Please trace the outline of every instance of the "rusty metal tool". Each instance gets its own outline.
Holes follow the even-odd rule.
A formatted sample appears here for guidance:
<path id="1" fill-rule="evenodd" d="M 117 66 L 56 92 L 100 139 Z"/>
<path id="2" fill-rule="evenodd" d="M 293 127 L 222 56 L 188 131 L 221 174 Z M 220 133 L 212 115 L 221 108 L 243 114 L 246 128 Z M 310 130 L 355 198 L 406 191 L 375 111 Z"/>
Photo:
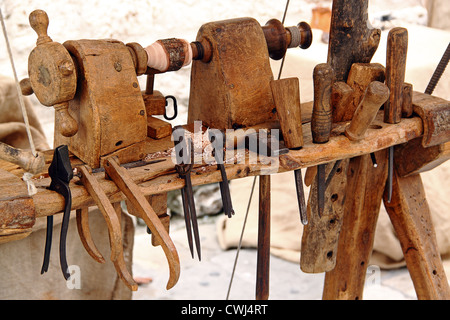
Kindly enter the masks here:
<path id="1" fill-rule="evenodd" d="M 425 91 L 426 94 L 432 94 L 436 86 L 445 70 L 450 59 L 450 41 L 440 61 L 433 74 Z"/>
<path id="2" fill-rule="evenodd" d="M 180 273 L 180 263 L 177 251 L 168 233 L 159 218 L 146 199 L 144 194 L 139 187 L 133 180 L 130 174 L 125 168 L 121 167 L 117 157 L 111 157 L 106 159 L 104 165 L 107 177 L 111 179 L 128 199 L 136 211 L 144 221 L 151 231 L 153 236 L 161 246 L 165 254 L 169 267 L 169 279 L 166 288 L 169 289 L 173 287 L 178 281 Z"/>
<path id="3" fill-rule="evenodd" d="M 328 142 L 330 137 L 332 122 L 331 93 L 331 89 L 334 79 L 334 73 L 332 68 L 327 63 L 317 64 L 313 71 L 314 91 L 314 95 L 313 110 L 311 122 L 311 128 L 313 143 L 320 144 Z M 325 164 L 317 165 L 317 172 L 316 176 L 317 182 L 318 212 L 319 216 L 321 216 L 324 210 L 325 180 Z"/>
<path id="4" fill-rule="evenodd" d="M 408 32 L 406 28 L 397 27 L 390 30 L 387 39 L 386 64 L 386 84 L 390 91 L 390 94 L 388 99 L 384 105 L 384 122 L 393 124 L 401 122 L 402 110 L 402 90 L 405 78 L 406 62 L 408 43 Z M 388 174 L 387 189 L 388 195 L 387 200 L 389 204 L 392 197 L 393 171 L 394 146 L 390 146 L 388 155 L 389 159 L 388 166 Z"/>
<path id="5" fill-rule="evenodd" d="M 194 157 L 192 141 L 189 139 L 187 140 L 184 134 L 184 129 L 180 126 L 176 126 L 173 131 L 173 138 L 175 146 L 176 160 L 175 168 L 180 177 L 185 180 L 185 186 L 181 189 L 181 193 L 186 227 L 189 245 L 192 258 L 194 257 L 192 234 L 193 234 L 198 257 L 201 261 L 201 250 L 199 233 L 194 199 L 191 178 L 191 172 L 194 161 Z"/>
<path id="6" fill-rule="evenodd" d="M 217 166 L 220 171 L 222 179 L 219 183 L 220 190 L 223 204 L 223 209 L 225 214 L 230 218 L 234 215 L 234 211 L 232 206 L 231 197 L 228 180 L 224 164 L 223 139 L 223 135 L 219 130 L 220 134 L 219 134 L 212 130 L 209 130 L 209 138 L 211 143 L 213 147 L 213 155 L 217 163 Z"/>
<path id="7" fill-rule="evenodd" d="M 97 205 L 106 222 L 108 230 L 111 253 L 110 259 L 113 263 L 117 273 L 121 279 L 130 290 L 137 291 L 137 284 L 134 280 L 131 274 L 127 269 L 123 253 L 122 234 L 120 223 L 120 217 L 119 213 L 110 202 L 107 196 L 101 187 L 95 176 L 92 174 L 92 170 L 87 166 L 81 166 L 79 169 L 82 183 Z M 77 210 L 76 216 L 78 231 L 81 240 L 86 250 L 94 260 L 103 264 L 105 260 L 93 242 L 89 228 L 88 219 L 88 207 Z"/>
<path id="8" fill-rule="evenodd" d="M 65 200 L 65 204 L 62 222 L 61 224 L 59 252 L 60 256 L 60 264 L 63 275 L 66 280 L 70 277 L 66 255 L 66 241 L 72 203 L 71 191 L 69 185 L 70 181 L 73 177 L 73 172 L 70 162 L 68 148 L 66 144 L 55 148 L 53 159 L 48 169 L 48 173 L 51 178 L 51 183 L 48 189 L 55 191 L 63 196 Z M 48 216 L 47 221 L 46 240 L 44 252 L 44 259 L 40 274 L 42 274 L 48 271 L 50 256 L 52 239 L 53 221 L 53 216 Z"/>

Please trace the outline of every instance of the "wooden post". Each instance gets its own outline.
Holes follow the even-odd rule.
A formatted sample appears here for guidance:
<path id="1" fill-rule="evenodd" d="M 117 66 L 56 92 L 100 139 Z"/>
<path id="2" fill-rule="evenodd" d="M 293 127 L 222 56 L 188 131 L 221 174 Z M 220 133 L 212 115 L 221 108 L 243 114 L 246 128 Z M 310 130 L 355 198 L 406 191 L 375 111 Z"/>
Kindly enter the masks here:
<path id="1" fill-rule="evenodd" d="M 257 262 L 256 294 L 256 300 L 267 300 L 269 297 L 269 283 L 270 261 L 270 175 L 259 175 L 260 182 L 259 189 L 259 216 L 258 229 Z"/>
<path id="2" fill-rule="evenodd" d="M 450 299 L 450 289 L 437 246 L 436 234 L 434 229 L 428 204 L 425 196 L 425 192 L 420 175 L 417 174 L 406 177 L 400 177 L 394 170 L 393 185 L 393 192 L 390 204 L 386 199 L 386 194 L 383 201 L 400 242 L 406 263 L 414 285 L 418 299 L 428 300 L 433 299 Z"/>

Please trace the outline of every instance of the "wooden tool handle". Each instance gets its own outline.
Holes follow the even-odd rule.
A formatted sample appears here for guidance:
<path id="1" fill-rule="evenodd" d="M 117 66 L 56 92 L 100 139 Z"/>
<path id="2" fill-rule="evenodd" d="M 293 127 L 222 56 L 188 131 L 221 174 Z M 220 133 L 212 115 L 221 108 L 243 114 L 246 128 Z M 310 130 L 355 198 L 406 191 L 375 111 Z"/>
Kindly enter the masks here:
<path id="1" fill-rule="evenodd" d="M 314 101 L 311 125 L 312 137 L 314 143 L 324 143 L 328 142 L 330 136 L 332 121 L 331 94 L 331 89 L 334 78 L 334 73 L 332 69 L 328 64 L 323 63 L 317 65 L 314 69 L 313 73 L 314 89 Z"/>
<path id="2" fill-rule="evenodd" d="M 302 123 L 301 114 L 299 82 L 298 78 L 287 78 L 278 80 L 271 81 L 271 86 L 272 92 L 283 137 L 286 147 L 290 149 L 303 147 Z"/>
<path id="3" fill-rule="evenodd" d="M 384 121 L 387 123 L 397 123 L 401 121 L 402 111 L 402 93 L 405 76 L 407 51 L 408 45 L 408 34 L 407 29 L 398 27 L 390 30 L 387 40 L 386 63 L 386 84 L 391 92 L 388 100 L 384 106 Z"/>
<path id="4" fill-rule="evenodd" d="M 43 171 L 45 164 L 45 159 L 43 154 L 39 153 L 36 158 L 30 151 L 25 150 L 17 149 L 4 143 L 0 142 L 0 159 L 13 163 L 19 166 L 26 171 L 35 174 L 41 173 Z"/>
<path id="5" fill-rule="evenodd" d="M 361 102 L 357 108 L 351 122 L 345 131 L 345 135 L 352 141 L 357 141 L 363 139 L 366 131 L 372 122 L 383 103 L 385 103 L 389 96 L 389 90 L 386 85 L 378 81 L 372 81 L 369 85 Z"/>

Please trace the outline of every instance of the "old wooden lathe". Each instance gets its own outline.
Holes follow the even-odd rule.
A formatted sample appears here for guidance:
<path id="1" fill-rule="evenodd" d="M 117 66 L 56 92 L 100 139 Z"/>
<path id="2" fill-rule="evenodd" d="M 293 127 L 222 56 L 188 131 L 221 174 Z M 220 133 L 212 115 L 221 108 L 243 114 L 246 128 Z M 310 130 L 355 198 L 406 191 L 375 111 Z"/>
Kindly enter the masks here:
<path id="1" fill-rule="evenodd" d="M 307 207 L 302 201 L 302 190 L 298 190 L 301 221 L 305 224 L 300 265 L 304 272 L 326 272 L 323 299 L 358 299 L 362 297 L 365 275 L 373 244 L 375 225 L 382 200 L 400 240 L 408 268 L 419 299 L 450 299 L 450 289 L 440 258 L 420 175 L 447 160 L 449 156 L 450 102 L 427 93 L 415 92 L 404 80 L 408 34 L 404 27 L 390 30 L 385 65 L 369 63 L 378 46 L 380 30 L 369 28 L 367 22 L 367 1 L 334 1 L 333 3 L 328 60 L 314 68 L 314 101 L 300 103 L 298 78 L 274 79 L 268 59 L 282 59 L 288 48 L 309 48 L 312 36 L 309 26 L 303 22 L 293 27 L 284 27 L 280 21 L 273 19 L 263 26 L 250 17 L 207 23 L 201 27 L 194 42 L 177 39 L 163 39 L 145 48 L 136 43 L 125 44 L 116 40 L 72 40 L 59 44 L 47 36 L 48 16 L 39 9 L 30 14 L 30 23 L 38 36 L 37 44 L 29 58 L 29 78 L 20 82 L 23 94 L 34 94 L 43 105 L 56 107 L 54 149 L 38 155 L 46 164 L 38 165 L 34 156 L 3 146 L 9 153 L 1 167 L 0 190 L 0 243 L 19 240 L 31 234 L 36 218 L 53 216 L 67 210 L 67 198 L 50 186 L 55 179 L 49 166 L 74 177 L 62 182 L 70 191 L 70 209 L 75 211 L 83 244 L 91 256 L 100 263 L 105 260 L 92 241 L 87 222 L 88 207 L 98 206 L 107 222 L 111 248 L 111 259 L 120 277 L 132 291 L 138 287 L 123 261 L 120 225 L 120 201 L 126 201 L 130 213 L 143 219 L 151 232 L 153 244 L 163 248 L 170 272 L 167 288 L 173 287 L 180 276 L 180 265 L 177 251 L 169 235 L 170 218 L 166 213 L 167 192 L 181 189 L 188 193 L 187 184 L 199 185 L 252 176 L 260 176 L 260 226 L 258 242 L 257 299 L 268 299 L 268 272 L 270 221 L 270 175 L 293 170 L 301 183 L 300 169 L 307 168 L 305 182 L 311 189 Z M 160 73 L 177 70 L 192 62 L 188 123 L 183 127 L 195 141 L 194 121 L 201 121 L 200 135 L 210 129 L 234 129 L 237 139 L 249 132 L 279 130 L 286 152 L 271 154 L 270 163 L 247 161 L 256 153 L 262 157 L 263 152 L 249 147 L 240 161 L 227 161 L 221 167 L 198 161 L 192 164 L 187 178 L 178 171 L 171 152 L 177 142 L 171 124 L 156 117 L 165 113 L 166 97 L 153 88 L 155 78 Z M 22 178 L 24 171 L 32 171 L 37 193 L 30 195 Z M 147 87 L 142 92 L 137 77 L 147 76 Z M 70 171 L 55 164 L 65 160 L 70 164 Z M 378 166 L 375 171 L 372 162 L 375 157 Z"/>

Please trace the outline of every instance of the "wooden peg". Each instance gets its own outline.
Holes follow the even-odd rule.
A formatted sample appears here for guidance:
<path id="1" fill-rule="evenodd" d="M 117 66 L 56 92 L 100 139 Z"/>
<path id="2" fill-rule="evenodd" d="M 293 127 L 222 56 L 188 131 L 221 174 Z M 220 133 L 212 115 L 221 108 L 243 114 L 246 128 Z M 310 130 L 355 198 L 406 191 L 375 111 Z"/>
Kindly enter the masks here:
<path id="1" fill-rule="evenodd" d="M 402 89 L 402 117 L 407 118 L 411 117 L 413 113 L 412 95 L 413 93 L 413 85 L 409 83 L 404 83 Z"/>
<path id="2" fill-rule="evenodd" d="M 368 128 L 374 119 L 378 111 L 384 102 L 388 99 L 389 95 L 389 90 L 386 85 L 378 81 L 372 81 L 369 85 L 363 98 L 361 102 L 357 108 L 351 122 L 347 127 L 345 131 L 345 135 L 352 141 L 358 141 L 364 138 L 365 133 Z"/>
<path id="3" fill-rule="evenodd" d="M 286 147 L 290 149 L 299 148 L 303 146 L 302 122 L 301 117 L 299 82 L 298 78 L 288 78 L 271 81 L 271 86 L 273 97 L 277 111 L 277 113 L 280 123 L 281 130 Z"/>
<path id="4" fill-rule="evenodd" d="M 327 64 L 322 63 L 317 65 L 314 69 L 313 73 L 314 89 L 314 103 L 311 124 L 311 128 L 313 140 L 314 143 L 324 143 L 328 142 L 330 136 L 332 121 L 331 98 L 331 87 L 334 80 L 334 73 L 332 68 Z"/>
<path id="5" fill-rule="evenodd" d="M 408 44 L 408 31 L 404 28 L 397 27 L 390 30 L 387 41 L 386 62 L 386 84 L 390 91 L 390 96 L 384 107 L 384 122 L 393 124 L 401 121 L 402 111 L 402 97 L 403 85 L 405 77 L 406 63 Z"/>
<path id="6" fill-rule="evenodd" d="M 338 81 L 333 84 L 331 92 L 331 99 L 332 111 L 333 123 L 337 122 L 341 122 L 345 117 L 346 111 L 352 99 L 353 92 L 354 90 L 346 83 L 342 81 Z"/>

